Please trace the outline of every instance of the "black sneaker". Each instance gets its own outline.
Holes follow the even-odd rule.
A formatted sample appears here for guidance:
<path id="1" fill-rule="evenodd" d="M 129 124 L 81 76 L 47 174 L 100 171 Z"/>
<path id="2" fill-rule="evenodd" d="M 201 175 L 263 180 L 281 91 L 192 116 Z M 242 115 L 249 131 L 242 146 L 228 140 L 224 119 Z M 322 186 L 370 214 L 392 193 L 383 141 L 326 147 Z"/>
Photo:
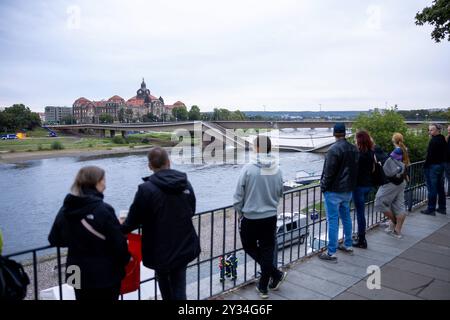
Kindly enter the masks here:
<path id="1" fill-rule="evenodd" d="M 442 214 L 446 215 L 447 211 L 446 213 L 446 209 L 437 209 L 436 211 L 441 214 Z"/>
<path id="2" fill-rule="evenodd" d="M 367 249 L 367 243 L 366 239 L 359 238 L 353 241 L 353 247 L 365 249 Z"/>
<path id="3" fill-rule="evenodd" d="M 432 211 L 428 209 L 424 209 L 426 210 L 421 210 L 421 213 L 425 215 L 428 215 L 435 216 L 435 212 L 434 210 Z"/>
<path id="4" fill-rule="evenodd" d="M 337 263 L 337 257 L 333 256 L 335 255 L 330 255 L 326 252 L 324 252 L 319 255 L 319 259 L 323 260 L 330 263 Z"/>
<path id="5" fill-rule="evenodd" d="M 284 280 L 285 280 L 287 276 L 287 272 L 280 272 L 280 277 L 277 279 L 272 278 L 272 280 L 270 284 L 269 285 L 269 289 L 275 291 L 277 291 L 281 285 Z"/>
<path id="6" fill-rule="evenodd" d="M 259 281 L 256 286 L 256 290 L 261 298 L 263 299 L 267 299 L 269 297 L 268 290 L 269 289 L 265 289 L 265 290 L 260 288 L 259 283 Z"/>

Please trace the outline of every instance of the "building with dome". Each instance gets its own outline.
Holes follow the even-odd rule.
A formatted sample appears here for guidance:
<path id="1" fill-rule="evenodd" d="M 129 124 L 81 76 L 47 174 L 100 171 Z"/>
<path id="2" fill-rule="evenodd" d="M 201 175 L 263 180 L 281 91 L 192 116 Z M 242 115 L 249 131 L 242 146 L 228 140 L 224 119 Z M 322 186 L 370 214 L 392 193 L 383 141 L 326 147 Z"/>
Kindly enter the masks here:
<path id="1" fill-rule="evenodd" d="M 101 123 L 100 118 L 103 113 L 111 116 L 114 122 L 139 122 L 165 120 L 170 120 L 172 117 L 172 108 L 179 106 L 184 106 L 184 103 L 178 101 L 172 105 L 165 105 L 164 100 L 161 96 L 158 98 L 152 95 L 150 91 L 146 86 L 145 80 L 143 78 L 140 88 L 136 91 L 136 95 L 125 101 L 122 97 L 115 95 L 107 100 L 96 101 L 92 101 L 84 97 L 78 98 L 73 104 L 73 116 L 77 124 L 88 123 Z"/>

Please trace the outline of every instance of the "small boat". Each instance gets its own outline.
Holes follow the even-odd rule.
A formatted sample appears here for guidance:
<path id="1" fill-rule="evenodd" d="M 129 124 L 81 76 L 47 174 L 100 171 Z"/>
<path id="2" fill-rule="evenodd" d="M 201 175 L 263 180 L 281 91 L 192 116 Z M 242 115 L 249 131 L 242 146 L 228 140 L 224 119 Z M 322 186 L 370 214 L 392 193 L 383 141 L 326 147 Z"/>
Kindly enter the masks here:
<path id="1" fill-rule="evenodd" d="M 298 188 L 303 186 L 303 184 L 300 184 L 292 180 L 290 180 L 283 183 L 283 190 L 286 191 L 287 191 Z"/>
<path id="2" fill-rule="evenodd" d="M 299 184 L 304 185 L 312 183 L 321 179 L 321 172 L 308 172 L 304 170 L 299 170 L 301 171 L 297 171 L 296 174 L 295 183 Z"/>

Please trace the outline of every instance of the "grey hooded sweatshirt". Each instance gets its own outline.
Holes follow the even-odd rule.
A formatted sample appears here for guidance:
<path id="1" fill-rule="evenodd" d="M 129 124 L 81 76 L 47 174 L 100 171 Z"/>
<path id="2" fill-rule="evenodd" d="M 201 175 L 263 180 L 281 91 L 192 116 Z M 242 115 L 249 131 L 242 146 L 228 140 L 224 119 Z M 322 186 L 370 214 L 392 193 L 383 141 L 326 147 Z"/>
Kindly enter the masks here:
<path id="1" fill-rule="evenodd" d="M 234 208 L 247 219 L 261 219 L 276 216 L 279 201 L 283 194 L 283 186 L 282 173 L 280 169 L 276 158 L 268 154 L 256 154 L 250 163 L 244 166 L 240 175 L 234 197 Z"/>

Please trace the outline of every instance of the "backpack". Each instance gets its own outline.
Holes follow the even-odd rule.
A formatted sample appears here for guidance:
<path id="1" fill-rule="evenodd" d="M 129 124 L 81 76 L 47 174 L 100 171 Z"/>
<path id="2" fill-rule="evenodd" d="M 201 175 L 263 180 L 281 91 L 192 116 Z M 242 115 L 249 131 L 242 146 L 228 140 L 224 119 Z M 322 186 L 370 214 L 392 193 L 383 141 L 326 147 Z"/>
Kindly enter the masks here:
<path id="1" fill-rule="evenodd" d="M 386 177 L 391 178 L 400 178 L 405 172 L 405 168 L 406 170 L 405 164 L 402 162 L 389 157 L 385 162 L 383 166 L 383 170 Z"/>
<path id="2" fill-rule="evenodd" d="M 27 291 L 27 287 L 30 283 L 28 275 L 26 274 L 22 265 L 13 260 L 0 256 L 0 301 L 9 300 L 21 300 L 25 298 Z"/>

